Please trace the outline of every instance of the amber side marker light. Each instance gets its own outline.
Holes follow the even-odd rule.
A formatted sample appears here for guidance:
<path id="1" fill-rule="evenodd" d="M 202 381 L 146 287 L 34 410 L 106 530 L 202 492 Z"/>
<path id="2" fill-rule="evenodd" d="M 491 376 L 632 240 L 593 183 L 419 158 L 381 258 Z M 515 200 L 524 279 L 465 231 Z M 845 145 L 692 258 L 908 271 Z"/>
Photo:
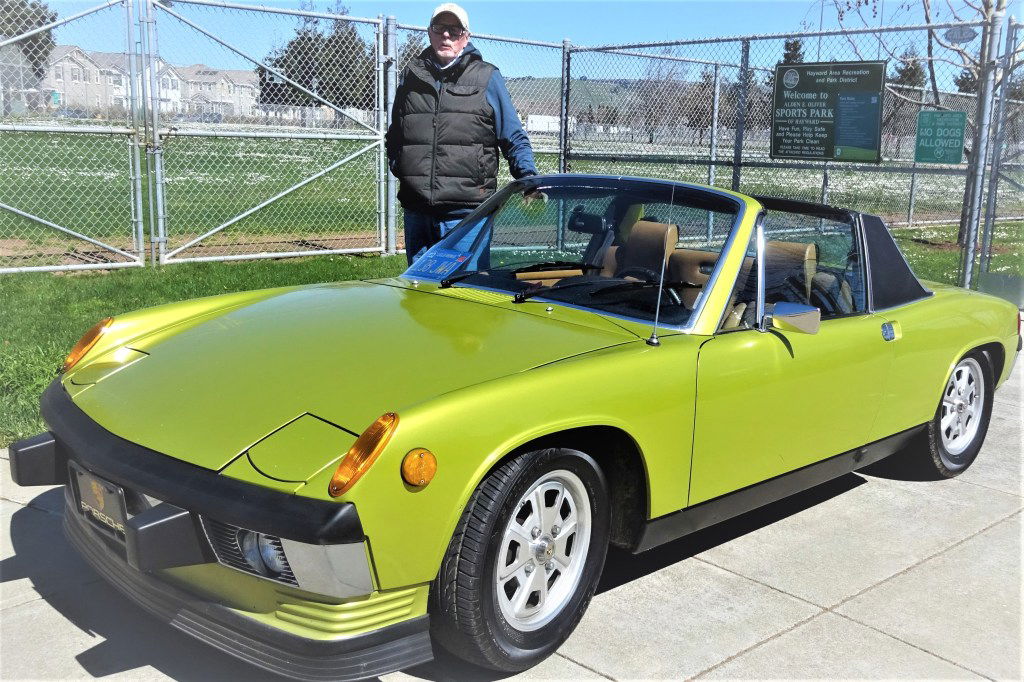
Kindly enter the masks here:
<path id="1" fill-rule="evenodd" d="M 67 356 L 64 361 L 61 371 L 66 372 L 76 365 L 98 341 L 101 336 L 109 329 L 113 322 L 114 317 L 106 317 L 88 330 L 78 341 Z"/>
<path id="2" fill-rule="evenodd" d="M 341 461 L 329 484 L 328 493 L 334 498 L 347 492 L 370 467 L 386 445 L 398 424 L 398 414 L 388 412 L 380 417 L 360 435 Z"/>
<path id="3" fill-rule="evenodd" d="M 419 488 L 424 487 L 431 482 L 437 470 L 437 463 L 436 458 L 429 450 L 418 448 L 409 452 L 403 460 L 401 468 L 402 477 L 407 484 Z"/>

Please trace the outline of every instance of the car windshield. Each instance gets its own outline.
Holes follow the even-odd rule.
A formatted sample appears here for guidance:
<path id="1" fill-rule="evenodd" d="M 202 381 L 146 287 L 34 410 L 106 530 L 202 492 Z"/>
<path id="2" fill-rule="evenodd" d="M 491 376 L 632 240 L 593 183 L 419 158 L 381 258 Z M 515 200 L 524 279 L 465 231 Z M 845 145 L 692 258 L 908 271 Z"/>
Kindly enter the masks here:
<path id="1" fill-rule="evenodd" d="M 728 195 L 703 188 L 666 181 L 562 175 L 530 178 L 510 184 L 467 217 L 437 244 L 418 255 L 403 277 L 440 282 L 441 286 L 471 286 L 509 292 L 517 303 L 539 298 L 631 319 L 651 321 L 658 310 L 660 322 L 674 327 L 686 324 L 714 270 L 719 254 L 741 215 L 742 203 Z"/>

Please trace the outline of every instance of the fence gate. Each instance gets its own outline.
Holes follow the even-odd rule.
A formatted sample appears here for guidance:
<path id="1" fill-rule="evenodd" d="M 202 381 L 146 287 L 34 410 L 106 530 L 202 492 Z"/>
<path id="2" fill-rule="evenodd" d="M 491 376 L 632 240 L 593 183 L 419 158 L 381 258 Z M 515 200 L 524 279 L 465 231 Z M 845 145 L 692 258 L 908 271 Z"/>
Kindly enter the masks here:
<path id="1" fill-rule="evenodd" d="M 0 3 L 0 26 L 13 27 L 15 35 L 0 35 L 0 273 L 24 271 L 130 267 L 143 265 L 142 200 L 138 127 L 137 84 L 133 12 L 130 0 L 113 0 L 65 17 L 38 4 Z M 66 36 L 99 35 L 112 52 L 85 52 Z"/>
<path id="2" fill-rule="evenodd" d="M 204 0 L 176 0 L 171 6 L 145 0 L 144 68 L 149 121 L 153 142 L 149 152 L 153 242 L 160 263 L 375 251 L 384 251 L 384 211 L 387 169 L 384 151 L 383 22 L 320 12 L 267 8 Z M 278 45 L 254 42 L 253 37 L 276 38 Z"/>

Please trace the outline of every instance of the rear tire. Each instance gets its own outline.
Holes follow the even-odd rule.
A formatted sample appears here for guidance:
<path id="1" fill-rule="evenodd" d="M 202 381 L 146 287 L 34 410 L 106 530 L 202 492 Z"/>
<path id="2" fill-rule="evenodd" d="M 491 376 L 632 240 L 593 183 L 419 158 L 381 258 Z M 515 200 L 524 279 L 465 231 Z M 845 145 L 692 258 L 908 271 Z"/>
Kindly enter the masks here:
<path id="1" fill-rule="evenodd" d="M 430 595 L 431 631 L 436 642 L 454 655 L 475 664 L 503 672 L 517 672 L 529 668 L 553 653 L 575 628 L 586 609 L 600 579 L 607 549 L 609 528 L 608 488 L 604 475 L 594 460 L 584 453 L 566 449 L 545 449 L 516 456 L 489 474 L 473 494 L 459 522 Z"/>
<path id="2" fill-rule="evenodd" d="M 934 478 L 952 478 L 962 473 L 974 462 L 983 444 L 991 416 L 994 390 L 994 376 L 988 356 L 981 351 L 973 351 L 963 357 L 954 368 L 946 383 L 934 416 L 927 426 L 924 441 L 914 455 L 923 473 L 934 474 Z"/>

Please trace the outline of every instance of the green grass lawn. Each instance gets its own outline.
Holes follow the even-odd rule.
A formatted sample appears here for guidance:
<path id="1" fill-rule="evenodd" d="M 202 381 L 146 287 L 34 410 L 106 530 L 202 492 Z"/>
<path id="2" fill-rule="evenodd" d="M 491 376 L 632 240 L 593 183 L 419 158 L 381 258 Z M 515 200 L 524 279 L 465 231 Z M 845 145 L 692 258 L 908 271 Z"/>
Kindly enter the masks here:
<path id="1" fill-rule="evenodd" d="M 960 251 L 957 245 L 957 225 L 940 225 L 915 228 L 896 228 L 891 231 L 917 276 L 924 279 L 953 284 L 959 283 Z M 989 271 L 1024 278 L 1024 222 L 1008 222 L 996 223 L 993 242 L 994 246 Z"/>
<path id="2" fill-rule="evenodd" d="M 0 276 L 0 309 L 5 312 L 4 324 L 0 326 L 0 447 L 44 430 L 38 415 L 38 399 L 46 385 L 53 379 L 64 357 L 84 331 L 104 317 L 158 304 L 235 291 L 298 284 L 392 276 L 406 268 L 404 256 L 325 256 L 275 261 L 267 260 L 231 263 L 191 263 L 156 269 L 151 268 L 68 274 L 35 273 Z"/>

